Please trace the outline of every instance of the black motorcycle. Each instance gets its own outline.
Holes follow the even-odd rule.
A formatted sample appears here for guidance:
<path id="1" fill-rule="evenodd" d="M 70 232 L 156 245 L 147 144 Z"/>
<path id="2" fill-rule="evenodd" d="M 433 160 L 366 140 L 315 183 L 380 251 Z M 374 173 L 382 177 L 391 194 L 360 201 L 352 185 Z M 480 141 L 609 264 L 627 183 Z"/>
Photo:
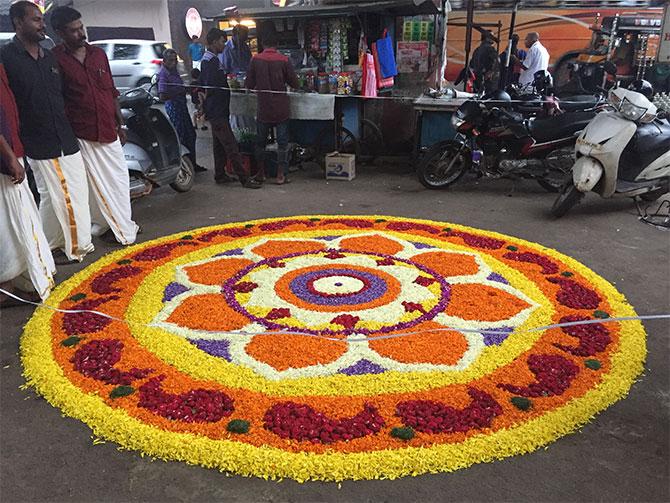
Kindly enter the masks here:
<path id="1" fill-rule="evenodd" d="M 195 169 L 186 149 L 180 142 L 176 131 L 164 112 L 156 106 L 158 102 L 156 97 L 152 95 L 151 88 L 142 87 L 126 91 L 119 99 L 119 104 L 126 123 L 127 131 L 127 143 L 122 147 L 130 175 L 130 188 L 131 200 L 149 194 L 153 188 L 169 184 L 176 192 L 187 192 L 193 187 L 195 176 Z"/>
<path id="2" fill-rule="evenodd" d="M 452 117 L 452 125 L 457 132 L 455 139 L 437 143 L 430 148 L 422 159 L 417 171 L 420 182 L 426 187 L 432 189 L 446 188 L 456 182 L 468 171 L 474 171 L 477 175 L 495 178 L 507 177 L 535 179 L 547 191 L 556 192 L 562 187 L 572 167 L 574 147 L 578 132 L 584 129 L 596 113 L 595 109 L 564 113 L 554 116 L 530 119 L 511 109 L 508 96 L 506 101 L 484 101 L 470 100 L 464 103 Z"/>

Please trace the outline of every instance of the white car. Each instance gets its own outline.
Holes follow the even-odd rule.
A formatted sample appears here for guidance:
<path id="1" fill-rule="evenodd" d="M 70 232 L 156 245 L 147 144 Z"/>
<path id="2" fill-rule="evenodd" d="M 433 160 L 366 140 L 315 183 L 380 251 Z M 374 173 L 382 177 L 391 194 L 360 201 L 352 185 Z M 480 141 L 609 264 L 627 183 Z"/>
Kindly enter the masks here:
<path id="1" fill-rule="evenodd" d="M 0 47 L 7 44 L 11 42 L 15 35 L 15 32 L 0 32 Z M 54 42 L 50 37 L 46 36 L 46 38 L 39 44 L 44 48 L 50 50 L 54 48 L 56 44 Z"/>
<path id="2" fill-rule="evenodd" d="M 160 71 L 164 51 L 169 47 L 169 43 L 156 41 L 123 39 L 115 40 L 97 40 L 90 44 L 104 50 L 108 57 L 115 86 L 121 92 L 151 83 L 152 77 Z"/>

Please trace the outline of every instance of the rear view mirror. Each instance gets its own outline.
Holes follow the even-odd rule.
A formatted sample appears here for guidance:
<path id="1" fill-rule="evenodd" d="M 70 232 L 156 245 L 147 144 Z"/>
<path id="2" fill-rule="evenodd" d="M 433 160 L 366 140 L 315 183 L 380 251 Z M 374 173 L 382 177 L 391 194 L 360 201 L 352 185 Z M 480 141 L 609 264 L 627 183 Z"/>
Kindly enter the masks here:
<path id="1" fill-rule="evenodd" d="M 157 85 L 158 81 L 158 74 L 154 74 L 151 79 L 151 85 L 153 86 Z"/>

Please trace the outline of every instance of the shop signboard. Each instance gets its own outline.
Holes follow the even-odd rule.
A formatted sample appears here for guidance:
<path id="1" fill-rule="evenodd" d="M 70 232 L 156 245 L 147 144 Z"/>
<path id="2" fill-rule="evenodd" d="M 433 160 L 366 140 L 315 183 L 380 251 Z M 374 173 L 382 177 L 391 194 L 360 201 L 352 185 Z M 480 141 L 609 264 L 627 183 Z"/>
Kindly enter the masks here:
<path id="1" fill-rule="evenodd" d="M 661 40 L 658 53 L 658 59 L 659 63 L 665 63 L 670 64 L 670 4 L 666 4 L 665 8 L 665 12 L 663 26 L 661 36 Z"/>
<path id="2" fill-rule="evenodd" d="M 203 25 L 201 17 L 199 11 L 195 8 L 189 8 L 186 14 L 185 18 L 185 22 L 186 30 L 190 39 L 194 36 L 200 38 L 203 30 Z"/>
<path id="3" fill-rule="evenodd" d="M 429 42 L 425 41 L 413 42 L 399 42 L 397 44 L 397 51 L 396 60 L 399 73 L 405 73 L 428 72 L 429 66 Z"/>

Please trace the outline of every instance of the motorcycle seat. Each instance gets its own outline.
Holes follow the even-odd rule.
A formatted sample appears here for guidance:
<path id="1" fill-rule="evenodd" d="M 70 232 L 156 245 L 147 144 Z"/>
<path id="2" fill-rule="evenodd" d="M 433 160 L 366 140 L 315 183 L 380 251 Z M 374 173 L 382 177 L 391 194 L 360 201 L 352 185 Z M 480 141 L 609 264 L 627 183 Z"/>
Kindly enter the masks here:
<path id="1" fill-rule="evenodd" d="M 596 114 L 593 112 L 585 112 L 572 112 L 550 117 L 537 119 L 530 122 L 529 131 L 535 140 L 539 143 L 543 143 L 572 136 L 577 132 L 583 130 L 593 118 Z"/>
<path id="2" fill-rule="evenodd" d="M 627 165 L 646 167 L 670 150 L 670 124 L 666 121 L 657 120 L 652 123 L 639 126 L 634 137 L 624 151 L 621 160 L 622 164 Z M 631 173 L 624 173 L 624 179 L 630 178 Z"/>
<path id="3" fill-rule="evenodd" d="M 595 107 L 600 102 L 601 98 L 593 95 L 578 95 L 574 96 L 568 96 L 562 99 L 559 103 L 562 110 L 566 112 L 571 111 L 577 111 Z"/>

